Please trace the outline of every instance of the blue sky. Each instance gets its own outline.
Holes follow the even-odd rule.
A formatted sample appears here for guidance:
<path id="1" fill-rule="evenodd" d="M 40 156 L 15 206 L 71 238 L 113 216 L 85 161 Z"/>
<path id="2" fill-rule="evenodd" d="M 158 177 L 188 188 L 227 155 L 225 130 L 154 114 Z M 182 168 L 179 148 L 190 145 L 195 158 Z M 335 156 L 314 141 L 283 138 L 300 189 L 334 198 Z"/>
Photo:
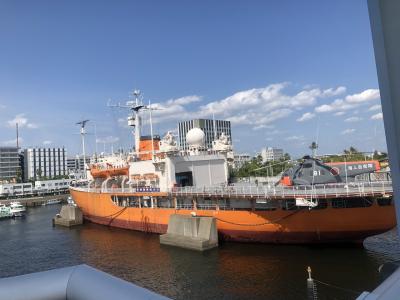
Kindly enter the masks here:
<path id="1" fill-rule="evenodd" d="M 80 1 L 4 1 L 0 1 L 0 141 L 2 145 L 13 144 L 15 140 L 14 122 L 19 121 L 22 146 L 66 146 L 71 155 L 80 152 L 79 128 L 74 124 L 82 118 L 90 119 L 88 142 L 89 151 L 95 151 L 94 123 L 96 126 L 100 149 L 120 146 L 129 147 L 134 142 L 123 121 L 127 112 L 108 108 L 106 101 L 125 102 L 133 88 L 140 88 L 145 99 L 164 109 L 154 113 L 156 132 L 162 134 L 175 127 L 180 119 L 214 116 L 232 120 L 234 148 L 238 151 L 252 154 L 266 146 L 281 147 L 294 156 L 306 154 L 311 141 L 318 139 L 320 153 L 336 153 L 352 145 L 363 151 L 386 148 L 366 0 L 323 1 Z"/>

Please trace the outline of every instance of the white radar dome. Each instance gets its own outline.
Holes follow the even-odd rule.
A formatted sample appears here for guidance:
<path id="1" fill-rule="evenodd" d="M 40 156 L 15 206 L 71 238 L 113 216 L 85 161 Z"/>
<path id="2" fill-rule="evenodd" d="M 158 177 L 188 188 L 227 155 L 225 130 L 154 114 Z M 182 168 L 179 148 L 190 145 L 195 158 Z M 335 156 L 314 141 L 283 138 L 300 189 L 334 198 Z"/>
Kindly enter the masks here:
<path id="1" fill-rule="evenodd" d="M 186 135 L 186 141 L 190 147 L 196 147 L 194 148 L 204 147 L 205 139 L 205 135 L 203 131 L 199 128 L 194 128 L 190 130 L 189 130 Z"/>

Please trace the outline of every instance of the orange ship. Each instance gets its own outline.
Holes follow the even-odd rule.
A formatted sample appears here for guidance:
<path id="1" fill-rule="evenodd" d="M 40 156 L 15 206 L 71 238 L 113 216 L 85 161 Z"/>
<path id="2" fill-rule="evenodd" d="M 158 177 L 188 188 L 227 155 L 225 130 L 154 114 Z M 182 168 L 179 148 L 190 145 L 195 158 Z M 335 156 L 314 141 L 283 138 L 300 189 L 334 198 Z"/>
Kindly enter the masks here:
<path id="1" fill-rule="evenodd" d="M 216 217 L 220 238 L 225 240 L 247 242 L 284 243 L 314 243 L 359 242 L 369 236 L 381 233 L 391 229 L 397 224 L 392 199 L 392 188 L 390 182 L 359 182 L 294 186 L 274 186 L 228 185 L 228 166 L 232 157 L 232 150 L 229 139 L 225 134 L 221 134 L 213 143 L 213 149 L 205 149 L 204 144 L 205 133 L 199 128 L 191 128 L 185 137 L 190 149 L 183 151 L 179 149 L 170 131 L 162 140 L 155 136 L 140 137 L 140 110 L 152 108 L 139 104 L 138 96 L 135 102 L 131 102 L 133 115 L 127 120 L 135 127 L 135 137 L 136 151 L 125 156 L 111 156 L 102 158 L 100 162 L 92 164 L 88 173 L 88 183 L 84 186 L 71 186 L 70 192 L 76 204 L 81 208 L 85 219 L 99 224 L 154 233 L 166 233 L 170 214 L 179 214 Z"/>

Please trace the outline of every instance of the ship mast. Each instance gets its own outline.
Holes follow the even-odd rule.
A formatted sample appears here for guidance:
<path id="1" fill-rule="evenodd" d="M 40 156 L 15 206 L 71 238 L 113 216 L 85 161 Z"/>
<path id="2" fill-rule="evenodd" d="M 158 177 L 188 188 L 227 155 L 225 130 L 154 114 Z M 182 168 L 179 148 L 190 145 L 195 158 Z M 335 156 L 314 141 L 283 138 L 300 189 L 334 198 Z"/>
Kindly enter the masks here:
<path id="1" fill-rule="evenodd" d="M 128 126 L 133 127 L 134 132 L 135 148 L 135 152 L 138 157 L 139 155 L 139 149 L 141 134 L 142 118 L 141 120 L 140 111 L 143 110 L 150 110 L 150 126 L 152 143 L 153 145 L 153 134 L 152 119 L 151 110 L 160 110 L 157 108 L 152 108 L 150 101 L 148 107 L 142 103 L 141 94 L 140 90 L 134 90 L 132 94 L 134 97 L 134 101 L 129 101 L 124 105 L 118 104 L 116 105 L 108 104 L 109 107 L 114 107 L 125 108 L 130 109 L 132 113 L 128 118 Z M 152 147 L 152 151 L 154 154 L 154 144 Z"/>
<path id="2" fill-rule="evenodd" d="M 141 119 L 139 114 L 139 110 L 144 107 L 144 106 L 140 104 L 140 100 L 139 98 L 140 94 L 140 90 L 135 90 L 134 89 L 133 94 L 135 98 L 135 106 L 132 107 L 133 113 L 134 111 L 135 123 L 135 151 L 137 155 L 138 157 L 139 155 L 139 149 L 141 133 Z"/>
<path id="3" fill-rule="evenodd" d="M 86 133 L 85 128 L 87 122 L 89 122 L 89 120 L 83 120 L 81 121 L 76 123 L 77 125 L 81 125 L 80 132 L 82 143 L 82 152 L 84 167 L 84 171 L 86 171 L 86 162 L 85 145 L 85 137 Z"/>

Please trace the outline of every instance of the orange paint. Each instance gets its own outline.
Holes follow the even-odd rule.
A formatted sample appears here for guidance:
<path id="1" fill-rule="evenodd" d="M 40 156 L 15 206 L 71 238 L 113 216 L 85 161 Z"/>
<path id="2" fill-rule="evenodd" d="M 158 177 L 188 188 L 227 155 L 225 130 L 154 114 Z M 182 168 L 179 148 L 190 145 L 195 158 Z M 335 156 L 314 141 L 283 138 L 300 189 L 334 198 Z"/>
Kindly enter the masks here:
<path id="1" fill-rule="evenodd" d="M 196 210 L 197 216 L 212 216 L 217 218 L 217 225 L 220 236 L 226 240 L 277 243 L 316 243 L 339 242 L 358 242 L 368 236 L 384 232 L 393 228 L 396 224 L 394 206 L 379 206 L 375 200 L 372 206 L 359 208 L 334 208 L 316 209 L 286 210 L 278 209 L 271 211 L 243 210 Z M 177 210 L 173 208 L 153 208 L 121 207 L 114 204 L 109 193 L 95 193 L 70 189 L 71 195 L 76 203 L 81 209 L 85 218 L 94 222 L 111 226 L 156 233 L 165 233 L 170 215 L 175 213 L 189 215 L 193 210 Z M 119 195 L 130 196 L 152 195 L 154 197 L 165 197 L 166 193 L 125 193 Z"/>
<path id="2" fill-rule="evenodd" d="M 107 166 L 106 168 L 102 168 L 96 165 L 92 165 L 90 171 L 91 175 L 95 178 L 108 178 L 108 177 L 124 175 L 127 176 L 129 172 L 129 168 L 128 166 L 124 167 L 117 167 Z"/>
<path id="3" fill-rule="evenodd" d="M 141 137 L 140 143 L 139 146 L 139 152 L 140 152 L 139 156 L 140 160 L 151 160 L 152 158 L 152 153 L 153 149 L 155 151 L 159 150 L 159 145 L 160 139 L 158 138 L 153 138 L 153 140 L 152 141 L 151 137 Z M 153 145 L 152 147 L 152 143 L 153 141 Z"/>

